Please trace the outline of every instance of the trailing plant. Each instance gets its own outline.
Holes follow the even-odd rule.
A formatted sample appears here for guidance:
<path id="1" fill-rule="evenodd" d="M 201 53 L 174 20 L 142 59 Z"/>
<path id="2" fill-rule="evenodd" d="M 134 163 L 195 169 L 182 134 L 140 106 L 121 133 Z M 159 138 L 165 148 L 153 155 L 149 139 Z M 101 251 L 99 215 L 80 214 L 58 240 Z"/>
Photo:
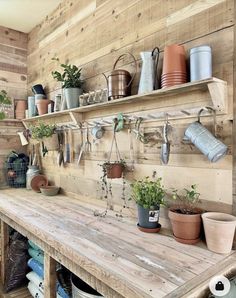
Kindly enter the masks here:
<path id="1" fill-rule="evenodd" d="M 182 192 L 180 194 L 178 190 L 173 190 L 172 195 L 172 199 L 176 201 L 177 199 L 178 203 L 178 209 L 177 207 L 175 211 L 183 214 L 194 214 L 196 213 L 194 210 L 196 207 L 199 202 L 200 204 L 200 194 L 201 193 L 197 192 L 197 188 L 196 184 L 190 186 L 190 189 L 188 189 L 184 188 Z"/>
<path id="2" fill-rule="evenodd" d="M 33 124 L 30 128 L 31 133 L 31 137 L 34 139 L 41 140 L 41 139 L 49 137 L 53 135 L 55 131 L 56 127 L 55 125 L 45 124 L 43 122 L 39 122 L 38 124 L 33 126 Z"/>
<path id="3" fill-rule="evenodd" d="M 83 83 L 83 80 L 81 80 L 81 72 L 82 68 L 79 69 L 76 65 L 68 64 L 63 64 L 63 63 L 59 65 L 63 68 L 63 72 L 61 73 L 57 71 L 53 71 L 52 74 L 53 78 L 62 83 L 62 88 L 81 88 Z M 52 58 L 52 60 L 54 60 L 60 63 L 60 60 L 57 58 Z"/>
<path id="4" fill-rule="evenodd" d="M 5 118 L 6 116 L 4 110 L 3 112 L 4 106 L 6 106 L 10 107 L 10 106 L 12 102 L 9 96 L 8 96 L 6 91 L 5 90 L 1 90 L 0 93 L 0 120 L 6 119 Z"/>
<path id="5" fill-rule="evenodd" d="M 149 176 L 141 180 L 137 180 L 133 183 L 131 184 L 132 194 L 132 199 L 139 205 L 146 209 L 150 209 L 158 205 L 165 205 L 165 190 L 162 184 L 162 178 L 158 178 L 154 180 L 150 180 Z"/>

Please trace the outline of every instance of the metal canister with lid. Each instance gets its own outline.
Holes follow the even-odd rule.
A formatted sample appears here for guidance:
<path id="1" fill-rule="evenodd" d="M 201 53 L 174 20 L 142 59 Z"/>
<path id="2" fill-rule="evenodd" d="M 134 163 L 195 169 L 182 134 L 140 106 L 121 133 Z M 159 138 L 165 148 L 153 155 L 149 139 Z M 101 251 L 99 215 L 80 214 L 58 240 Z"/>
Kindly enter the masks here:
<path id="1" fill-rule="evenodd" d="M 202 45 L 202 46 L 195 47 L 190 49 L 190 82 L 194 81 L 206 79 L 212 77 L 212 51 L 210 46 L 206 45 Z"/>

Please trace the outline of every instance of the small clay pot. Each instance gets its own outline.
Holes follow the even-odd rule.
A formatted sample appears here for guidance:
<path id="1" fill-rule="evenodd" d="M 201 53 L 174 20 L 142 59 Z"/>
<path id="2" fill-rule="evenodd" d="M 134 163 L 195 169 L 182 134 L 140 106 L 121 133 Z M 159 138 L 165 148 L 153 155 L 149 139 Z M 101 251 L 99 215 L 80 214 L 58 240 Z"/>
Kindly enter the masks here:
<path id="1" fill-rule="evenodd" d="M 43 115 L 48 113 L 48 106 L 50 102 L 50 100 L 44 99 L 40 99 L 42 100 L 38 100 L 37 99 L 36 104 L 38 110 L 38 114 L 40 115 Z"/>
<path id="2" fill-rule="evenodd" d="M 122 176 L 122 174 L 124 170 L 124 165 L 120 163 L 111 163 L 107 165 L 106 164 L 106 168 L 107 178 L 113 179 L 117 178 L 121 178 Z"/>
<path id="3" fill-rule="evenodd" d="M 40 190 L 43 195 L 48 196 L 53 196 L 57 195 L 60 189 L 60 187 L 54 186 L 42 186 L 44 187 L 40 187 Z"/>
<path id="4" fill-rule="evenodd" d="M 196 214 L 183 214 L 178 212 L 178 209 L 172 208 L 169 211 L 168 215 L 171 222 L 173 233 L 175 238 L 177 242 L 188 244 L 192 244 L 196 243 L 200 240 L 201 224 L 201 216 L 202 210 L 200 209 L 195 209 Z"/>
<path id="5" fill-rule="evenodd" d="M 207 245 L 208 249 L 214 252 L 219 253 L 226 254 L 231 252 L 235 231 L 236 223 L 236 217 L 232 215 L 224 213 L 214 212 L 205 212 L 202 216 Z"/>
<path id="6" fill-rule="evenodd" d="M 31 180 L 30 185 L 33 191 L 34 190 L 36 192 L 40 192 L 40 188 L 46 186 L 48 186 L 48 180 L 46 176 L 42 175 L 35 175 Z"/>

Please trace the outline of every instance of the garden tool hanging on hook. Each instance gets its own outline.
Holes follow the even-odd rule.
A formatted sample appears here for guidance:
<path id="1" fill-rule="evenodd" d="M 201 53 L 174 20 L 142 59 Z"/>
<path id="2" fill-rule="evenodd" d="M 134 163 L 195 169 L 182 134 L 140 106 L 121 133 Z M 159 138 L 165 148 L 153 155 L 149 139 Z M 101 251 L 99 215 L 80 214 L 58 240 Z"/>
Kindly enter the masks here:
<path id="1" fill-rule="evenodd" d="M 170 152 L 170 144 L 168 138 L 168 128 L 170 124 L 169 125 L 168 118 L 168 114 L 166 114 L 166 117 L 165 122 L 163 128 L 163 141 L 161 148 L 161 152 L 160 157 L 163 164 L 168 164 Z"/>
<path id="2" fill-rule="evenodd" d="M 138 117 L 135 124 L 135 128 L 131 130 L 133 131 L 131 132 L 134 132 L 136 136 L 136 140 L 137 139 L 144 144 L 147 144 L 149 142 L 149 138 L 144 135 L 145 134 L 141 132 L 140 129 L 141 121 L 142 123 L 143 119 L 142 117 Z"/>

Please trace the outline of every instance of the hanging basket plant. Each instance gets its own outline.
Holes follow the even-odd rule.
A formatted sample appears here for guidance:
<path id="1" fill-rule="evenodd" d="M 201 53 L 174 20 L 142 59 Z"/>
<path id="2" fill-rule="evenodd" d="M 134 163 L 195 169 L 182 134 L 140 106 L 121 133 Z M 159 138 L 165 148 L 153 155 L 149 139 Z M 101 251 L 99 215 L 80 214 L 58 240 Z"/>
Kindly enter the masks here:
<path id="1" fill-rule="evenodd" d="M 116 135 L 117 130 L 116 130 L 118 123 L 117 119 L 115 119 L 114 122 L 113 136 L 110 150 L 108 160 L 102 164 L 104 174 L 105 174 L 107 178 L 112 179 L 122 178 L 123 174 L 124 171 L 126 166 L 126 162 L 122 159 L 120 154 L 117 142 Z M 113 148 L 115 146 L 116 161 L 111 161 L 111 157 Z"/>

